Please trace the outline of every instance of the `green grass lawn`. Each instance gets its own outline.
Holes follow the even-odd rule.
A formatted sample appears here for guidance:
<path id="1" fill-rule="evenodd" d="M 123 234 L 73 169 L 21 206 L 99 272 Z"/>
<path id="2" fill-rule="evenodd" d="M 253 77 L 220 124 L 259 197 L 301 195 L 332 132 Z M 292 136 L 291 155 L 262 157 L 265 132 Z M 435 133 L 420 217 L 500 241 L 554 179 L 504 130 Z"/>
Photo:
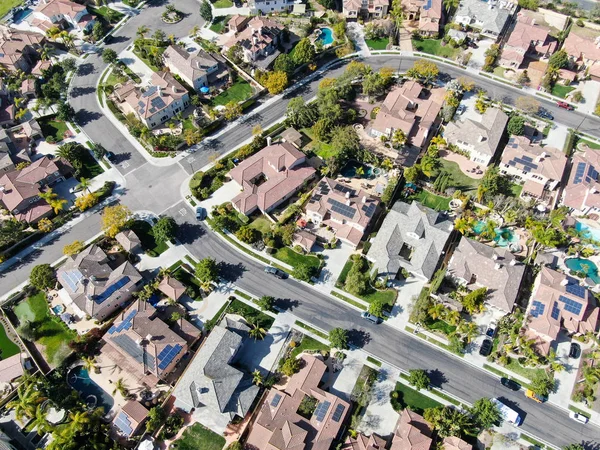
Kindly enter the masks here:
<path id="1" fill-rule="evenodd" d="M 575 90 L 575 87 L 570 86 L 566 86 L 557 83 L 553 86 L 551 94 L 562 98 L 566 98 L 569 93 L 574 90 Z"/>
<path id="2" fill-rule="evenodd" d="M 41 128 L 41 130 L 45 138 L 46 138 L 52 135 L 57 142 L 62 141 L 64 137 L 64 133 L 68 130 L 66 123 L 55 119 L 56 115 L 51 115 L 44 117 L 36 119 Z"/>
<path id="3" fill-rule="evenodd" d="M 79 174 L 79 179 L 84 178 L 89 180 L 104 172 L 103 168 L 102 168 L 98 162 L 93 156 L 90 151 L 83 152 L 84 157 L 83 160 L 84 165 Z"/>
<path id="4" fill-rule="evenodd" d="M 226 311 L 228 313 L 241 315 L 247 322 L 254 323 L 267 330 L 271 327 L 274 321 L 274 318 L 247 304 L 236 299 L 231 302 Z"/>
<path id="5" fill-rule="evenodd" d="M 239 79 L 226 90 L 212 99 L 212 106 L 224 105 L 223 106 L 232 101 L 238 103 L 243 101 L 247 99 L 252 96 L 252 88 L 248 82 L 241 78 L 237 78 Z"/>
<path id="6" fill-rule="evenodd" d="M 172 274 L 173 277 L 187 286 L 194 286 L 197 288 L 201 288 L 199 280 L 193 275 L 185 269 L 183 267 L 179 266 Z"/>
<path id="7" fill-rule="evenodd" d="M 5 359 L 16 354 L 20 352 L 19 346 L 12 341 L 8 336 L 4 327 L 0 325 L 0 355 L 2 359 Z"/>
<path id="8" fill-rule="evenodd" d="M 446 335 L 450 335 L 456 330 L 456 326 L 451 325 L 444 321 L 439 319 L 437 320 L 433 320 L 430 322 L 426 322 L 425 325 L 429 330 L 438 331 Z"/>
<path id="9" fill-rule="evenodd" d="M 0 18 L 4 17 L 11 9 L 22 4 L 24 0 L 2 0 L 0 3 Z"/>
<path id="10" fill-rule="evenodd" d="M 505 71 L 506 69 L 503 67 L 497 67 L 493 69 L 493 74 L 500 77 L 504 77 Z"/>
<path id="11" fill-rule="evenodd" d="M 303 352 L 308 351 L 328 351 L 331 349 L 327 345 L 309 336 L 304 335 L 301 342 L 293 349 L 291 353 L 291 357 L 295 358 Z"/>
<path id="12" fill-rule="evenodd" d="M 111 9 L 106 6 L 99 7 L 91 7 L 93 8 L 88 7 L 88 10 L 92 13 L 100 16 L 105 19 L 108 24 L 109 22 L 107 15 L 107 11 Z M 118 23 L 124 16 L 123 14 L 115 10 L 112 10 L 113 20 L 112 25 Z"/>
<path id="13" fill-rule="evenodd" d="M 47 360 L 51 365 L 56 366 L 60 364 L 71 352 L 67 344 L 75 338 L 75 333 L 67 328 L 67 326 L 57 317 L 51 314 L 45 297 L 45 293 L 41 292 L 21 302 L 14 308 L 14 312 L 22 323 L 29 321 L 35 329 L 36 342 L 42 346 Z"/>
<path id="14" fill-rule="evenodd" d="M 103 84 L 114 86 L 117 84 L 121 83 L 121 84 L 126 82 L 127 81 L 127 77 L 123 76 L 119 76 L 115 71 L 112 71 L 106 79 L 105 79 Z"/>
<path id="15" fill-rule="evenodd" d="M 194 124 L 192 116 L 190 116 L 183 120 L 183 129 L 184 131 L 189 129 L 196 130 L 198 129 Z"/>
<path id="16" fill-rule="evenodd" d="M 371 50 L 385 50 L 387 46 L 389 43 L 389 38 L 379 38 L 377 39 L 367 39 L 365 40 L 368 46 Z"/>
<path id="17" fill-rule="evenodd" d="M 152 226 L 147 222 L 143 220 L 135 220 L 131 226 L 131 230 L 135 232 L 140 239 L 142 247 L 146 251 L 153 251 L 157 256 L 161 254 L 168 249 L 168 245 L 165 243 L 160 243 L 155 240 L 152 230 Z"/>
<path id="18" fill-rule="evenodd" d="M 249 227 L 259 231 L 262 234 L 268 233 L 271 229 L 272 222 L 268 218 L 263 215 L 260 215 L 251 221 L 248 225 Z"/>
<path id="19" fill-rule="evenodd" d="M 511 357 L 510 363 L 503 367 L 509 370 L 530 380 L 532 380 L 537 374 L 537 376 L 541 375 L 545 375 L 545 370 L 540 368 L 528 368 L 524 367 L 519 363 L 517 359 Z"/>
<path id="20" fill-rule="evenodd" d="M 344 284 L 348 273 L 352 267 L 353 266 L 353 262 L 351 258 L 349 258 L 347 262 L 345 264 L 343 268 L 338 277 L 336 284 L 339 287 L 343 287 Z"/>
<path id="21" fill-rule="evenodd" d="M 220 16 L 214 18 L 212 23 L 209 29 L 214 32 L 219 34 L 223 32 L 223 31 L 226 27 L 229 20 L 231 16 Z"/>
<path id="22" fill-rule="evenodd" d="M 296 252 L 288 247 L 283 247 L 279 249 L 273 255 L 275 258 L 292 266 L 295 267 L 302 263 L 304 263 L 312 267 L 318 268 L 320 265 L 320 260 L 316 256 L 308 255 L 303 255 Z"/>
<path id="23" fill-rule="evenodd" d="M 233 6 L 233 2 L 230 0 L 218 0 L 213 3 L 213 7 L 216 8 L 229 8 Z"/>
<path id="24" fill-rule="evenodd" d="M 338 152 L 329 144 L 316 140 L 315 139 L 313 134 L 311 128 L 304 128 L 300 130 L 300 131 L 310 138 L 311 142 L 306 147 L 307 150 L 311 150 L 315 152 L 321 159 L 326 160 L 337 155 Z"/>
<path id="25" fill-rule="evenodd" d="M 464 174 L 461 170 L 457 163 L 440 158 L 440 161 L 442 165 L 442 169 L 449 173 L 452 177 L 451 186 L 462 191 L 464 193 L 476 191 L 479 184 L 479 180 L 470 177 Z"/>
<path id="26" fill-rule="evenodd" d="M 441 44 L 442 41 L 439 39 L 426 39 L 422 40 L 412 40 L 413 50 L 429 54 L 447 58 L 452 59 L 460 52 L 460 49 L 450 47 L 449 45 L 443 46 Z"/>
<path id="27" fill-rule="evenodd" d="M 195 423 L 184 431 L 180 439 L 171 444 L 170 449 L 185 450 L 221 450 L 226 443 L 225 438 L 204 427 L 204 426 L 199 423 Z"/>
<path id="28" fill-rule="evenodd" d="M 582 143 L 586 144 L 592 149 L 600 150 L 600 144 L 584 139 L 579 138 L 577 141 L 577 144 Z"/>
<path id="29" fill-rule="evenodd" d="M 415 195 L 410 198 L 410 200 L 415 200 L 428 207 L 438 211 L 444 211 L 449 210 L 449 204 L 452 199 L 449 197 L 445 197 L 434 194 L 422 189 Z"/>
<path id="30" fill-rule="evenodd" d="M 378 290 L 374 289 L 369 285 L 368 291 L 362 295 L 356 297 L 370 303 L 377 299 L 382 301 L 385 304 L 391 307 L 395 302 L 398 293 L 394 289 Z M 336 284 L 337 287 L 347 292 L 345 289 L 344 284 L 348 273 L 352 267 L 353 263 L 352 259 L 349 258 L 337 279 Z M 370 272 L 371 265 L 370 263 L 368 269 Z"/>
<path id="31" fill-rule="evenodd" d="M 398 411 L 408 407 L 413 411 L 422 414 L 425 409 L 443 406 L 438 402 L 430 398 L 410 387 L 398 382 L 396 385 L 396 389 L 392 393 L 391 403 L 394 409 Z M 398 393 L 395 399 L 395 393 Z"/>

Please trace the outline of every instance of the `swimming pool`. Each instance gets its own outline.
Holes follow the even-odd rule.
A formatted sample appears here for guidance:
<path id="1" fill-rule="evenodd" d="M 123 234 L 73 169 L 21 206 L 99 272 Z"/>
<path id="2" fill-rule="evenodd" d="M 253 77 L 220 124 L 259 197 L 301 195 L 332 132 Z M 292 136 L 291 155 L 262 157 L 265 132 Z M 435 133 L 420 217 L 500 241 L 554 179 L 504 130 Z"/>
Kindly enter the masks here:
<path id="1" fill-rule="evenodd" d="M 600 242 L 600 229 L 592 228 L 591 228 L 587 225 L 581 222 L 577 221 L 576 220 L 575 230 L 583 232 L 584 237 L 590 238 Z"/>
<path id="2" fill-rule="evenodd" d="M 13 14 L 13 20 L 15 23 L 19 23 L 29 16 L 33 11 L 32 9 L 28 8 L 23 8 Z"/>
<path id="3" fill-rule="evenodd" d="M 600 283 L 600 276 L 598 272 L 598 269 L 595 263 L 588 259 L 580 258 L 570 258 L 565 260 L 565 265 L 571 270 L 575 272 L 583 272 L 588 277 L 596 283 Z"/>
<path id="4" fill-rule="evenodd" d="M 496 236 L 494 240 L 498 246 L 502 247 L 506 247 L 514 243 L 518 243 L 519 239 L 511 229 L 507 228 L 495 228 Z M 485 229 L 486 222 L 482 221 L 478 221 L 473 227 L 473 232 L 478 235 Z"/>
<path id="5" fill-rule="evenodd" d="M 108 413 L 114 404 L 113 398 L 89 377 L 88 371 L 82 366 L 77 366 L 70 371 L 67 379 L 70 386 L 79 392 L 82 398 L 88 405 L 91 409 L 97 406 L 103 407 L 105 414 Z"/>
<path id="6" fill-rule="evenodd" d="M 53 310 L 54 314 L 59 315 L 63 313 L 64 311 L 64 306 L 62 305 L 57 305 L 53 307 L 52 308 L 52 312 Z"/>
<path id="7" fill-rule="evenodd" d="M 320 32 L 319 37 L 316 39 L 324 45 L 328 45 L 333 43 L 334 39 L 333 37 L 333 33 L 332 29 L 327 27 L 322 27 L 324 28 L 319 28 Z"/>
<path id="8" fill-rule="evenodd" d="M 369 166 L 353 160 L 349 162 L 340 170 L 340 174 L 344 177 L 349 178 L 359 177 L 360 178 L 373 179 L 375 176 L 374 170 L 372 166 Z M 362 167 L 362 175 L 358 175 L 357 172 Z"/>

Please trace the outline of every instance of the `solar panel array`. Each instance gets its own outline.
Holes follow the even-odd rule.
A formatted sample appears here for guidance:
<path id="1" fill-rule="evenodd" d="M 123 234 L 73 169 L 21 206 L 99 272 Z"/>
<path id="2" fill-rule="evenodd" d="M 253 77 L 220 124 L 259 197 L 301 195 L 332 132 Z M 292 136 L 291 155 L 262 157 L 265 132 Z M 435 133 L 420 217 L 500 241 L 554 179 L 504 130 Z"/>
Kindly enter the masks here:
<path id="1" fill-rule="evenodd" d="M 179 344 L 174 345 L 168 344 L 160 353 L 158 356 L 159 363 L 158 367 L 161 371 L 166 369 L 173 360 L 182 349 L 183 347 Z"/>
<path id="2" fill-rule="evenodd" d="M 511 137 L 508 142 L 507 147 L 516 148 L 519 146 L 514 137 Z"/>
<path id="3" fill-rule="evenodd" d="M 584 287 L 578 284 L 570 284 L 573 283 L 578 283 L 573 279 L 569 279 L 570 283 L 566 285 L 566 292 L 576 296 L 583 299 L 585 298 L 586 290 Z"/>
<path id="4" fill-rule="evenodd" d="M 539 301 L 535 300 L 532 304 L 532 309 L 531 307 L 530 313 L 532 317 L 536 318 L 543 314 L 545 310 L 546 305 L 542 303 Z"/>
<path id="5" fill-rule="evenodd" d="M 94 298 L 94 300 L 97 304 L 101 304 L 118 290 L 125 286 L 130 280 L 129 276 L 124 276 L 116 282 L 111 285 L 102 293 Z"/>
<path id="6" fill-rule="evenodd" d="M 166 107 L 165 103 L 161 97 L 156 97 L 151 100 L 151 107 L 149 111 L 149 112 L 153 114 L 157 112 L 157 111 Z"/>
<path id="7" fill-rule="evenodd" d="M 149 97 L 154 94 L 157 90 L 158 88 L 155 86 L 150 86 L 142 95 L 142 97 Z"/>
<path id="8" fill-rule="evenodd" d="M 592 181 L 597 181 L 598 177 L 598 173 L 592 165 L 590 165 L 588 169 L 588 170 L 585 181 L 588 183 L 589 183 Z"/>
<path id="9" fill-rule="evenodd" d="M 538 169 L 538 165 L 534 163 L 532 159 L 530 157 L 526 156 L 521 156 L 523 157 L 516 157 L 510 162 L 514 161 L 515 164 L 510 164 L 512 165 L 519 164 L 523 166 L 523 171 L 528 172 L 532 170 Z"/>
<path id="10" fill-rule="evenodd" d="M 328 194 L 330 191 L 328 183 L 325 181 L 321 181 L 318 187 L 320 192 L 324 195 Z"/>
<path id="11" fill-rule="evenodd" d="M 319 403 L 316 408 L 314 412 L 314 417 L 315 415 L 317 422 L 322 422 L 324 419 L 331 404 L 329 401 L 324 401 L 320 403 Z"/>
<path id="12" fill-rule="evenodd" d="M 558 302 L 555 301 L 552 308 L 551 317 L 556 320 L 558 320 L 560 315 L 560 309 L 558 305 Z"/>
<path id="13" fill-rule="evenodd" d="M 366 204 L 362 206 L 362 210 L 365 214 L 368 217 L 372 217 L 373 213 L 374 213 L 376 208 L 376 204 L 374 203 L 369 203 L 371 204 Z"/>
<path id="14" fill-rule="evenodd" d="M 574 314 L 579 315 L 583 306 L 580 302 L 576 302 L 564 296 L 560 295 L 559 297 L 559 301 L 563 302 L 565 304 L 564 309 L 566 311 L 570 312 Z"/>
<path id="15" fill-rule="evenodd" d="M 122 322 L 117 325 L 113 325 L 108 331 L 109 334 L 119 333 L 124 330 L 128 330 L 131 329 L 132 325 L 132 321 L 135 316 L 137 313 L 137 309 L 131 311 Z"/>
<path id="16" fill-rule="evenodd" d="M 341 404 L 338 404 L 333 414 L 332 419 L 335 422 L 339 422 L 345 410 L 345 406 Z"/>
<path id="17" fill-rule="evenodd" d="M 270 404 L 271 407 L 277 407 L 282 398 L 281 394 L 277 393 L 276 393 L 273 398 Z"/>
<path id="18" fill-rule="evenodd" d="M 331 206 L 331 210 L 336 213 L 338 213 L 345 217 L 350 218 L 354 217 L 356 211 L 354 207 L 345 204 L 333 199 L 328 199 L 328 202 Z"/>
<path id="19" fill-rule="evenodd" d="M 131 435 L 133 431 L 129 417 L 123 412 L 120 412 L 114 422 L 117 427 L 122 431 L 124 435 L 129 436 Z"/>
<path id="20" fill-rule="evenodd" d="M 334 190 L 344 194 L 345 195 L 346 193 L 350 193 L 351 196 L 355 195 L 355 190 L 350 187 L 341 184 L 337 184 L 334 186 Z"/>
<path id="21" fill-rule="evenodd" d="M 62 277 L 65 282 L 70 290 L 74 292 L 77 291 L 78 286 L 79 282 L 83 279 L 83 274 L 79 270 L 75 269 L 73 270 L 64 272 Z"/>
<path id="22" fill-rule="evenodd" d="M 582 182 L 585 171 L 586 163 L 582 162 L 579 162 L 576 169 L 575 176 L 573 180 L 573 184 L 578 184 Z"/>
<path id="23" fill-rule="evenodd" d="M 128 354 L 139 364 L 144 364 L 143 350 L 132 338 L 125 334 L 122 335 L 118 335 L 112 338 L 112 341 L 116 344 Z"/>

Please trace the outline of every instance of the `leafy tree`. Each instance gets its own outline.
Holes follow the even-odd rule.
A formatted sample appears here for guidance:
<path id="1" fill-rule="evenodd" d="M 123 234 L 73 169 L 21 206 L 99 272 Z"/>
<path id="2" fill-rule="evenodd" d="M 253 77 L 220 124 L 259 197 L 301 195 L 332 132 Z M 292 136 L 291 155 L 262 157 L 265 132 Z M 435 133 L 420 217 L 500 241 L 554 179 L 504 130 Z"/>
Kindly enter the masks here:
<path id="1" fill-rule="evenodd" d="M 521 116 L 515 115 L 510 118 L 507 126 L 507 130 L 509 134 L 519 136 L 523 135 L 525 128 L 525 119 Z"/>
<path id="2" fill-rule="evenodd" d="M 63 249 L 63 254 L 68 256 L 72 256 L 81 252 L 85 247 L 85 243 L 79 240 L 77 240 L 70 244 L 67 244 Z"/>
<path id="3" fill-rule="evenodd" d="M 361 62 L 356 60 L 352 60 L 347 66 L 344 75 L 352 79 L 361 78 L 367 74 L 371 72 L 371 67 Z"/>
<path id="4" fill-rule="evenodd" d="M 360 149 L 360 139 L 355 129 L 349 125 L 345 127 L 335 127 L 332 131 L 331 136 L 331 147 L 343 158 L 349 158 L 355 155 Z"/>
<path id="5" fill-rule="evenodd" d="M 292 58 L 288 54 L 282 53 L 275 59 L 274 64 L 274 71 L 279 72 L 285 72 L 288 76 L 292 75 L 294 71 L 296 66 Z"/>
<path id="6" fill-rule="evenodd" d="M 471 314 L 476 313 L 481 311 L 483 306 L 484 301 L 487 295 L 487 287 L 483 287 L 472 291 L 462 298 L 461 302 L 466 310 Z"/>
<path id="7" fill-rule="evenodd" d="M 274 71 L 269 73 L 267 77 L 263 80 L 263 84 L 268 90 L 271 95 L 276 95 L 282 92 L 288 85 L 288 76 L 286 72 L 280 71 Z"/>
<path id="8" fill-rule="evenodd" d="M 330 330 L 328 334 L 328 338 L 332 347 L 343 350 L 348 349 L 348 333 L 345 329 L 337 327 Z"/>
<path id="9" fill-rule="evenodd" d="M 60 211 L 61 211 L 68 202 L 66 199 L 59 198 L 57 194 L 53 192 L 53 188 L 48 188 L 45 192 L 41 192 L 38 197 L 42 198 L 54 211 L 56 215 Z"/>
<path id="10" fill-rule="evenodd" d="M 528 9 L 536 12 L 539 6 L 538 0 L 518 0 L 518 4 L 521 8 Z"/>
<path id="11" fill-rule="evenodd" d="M 407 141 L 407 137 L 405 132 L 400 129 L 398 129 L 394 131 L 394 132 L 391 140 L 393 145 L 397 148 L 401 147 L 405 145 Z"/>
<path id="12" fill-rule="evenodd" d="M 76 198 L 74 203 L 77 208 L 82 212 L 94 206 L 98 203 L 98 196 L 93 193 L 89 193 Z"/>
<path id="13" fill-rule="evenodd" d="M 114 238 L 118 233 L 124 229 L 131 216 L 131 211 L 124 205 L 119 204 L 114 206 L 109 206 L 103 209 L 101 220 L 102 220 L 102 229 L 107 236 Z"/>
<path id="14" fill-rule="evenodd" d="M 381 94 L 384 92 L 387 83 L 379 73 L 370 73 L 365 76 L 363 80 L 362 87 L 363 93 L 370 99 L 371 96 L 376 96 Z"/>
<path id="15" fill-rule="evenodd" d="M 563 447 L 563 450 L 585 450 L 585 448 L 583 445 L 579 444 L 570 444 L 568 445 Z"/>
<path id="16" fill-rule="evenodd" d="M 419 167 L 415 165 L 411 167 L 405 167 L 404 170 L 404 176 L 407 182 L 412 183 L 416 183 L 418 179 L 420 174 Z"/>
<path id="17" fill-rule="evenodd" d="M 561 69 L 567 67 L 569 62 L 569 57 L 565 50 L 561 49 L 553 54 L 548 61 L 548 65 L 550 68 Z"/>
<path id="18" fill-rule="evenodd" d="M 415 387 L 417 391 L 423 389 L 428 390 L 431 382 L 429 377 L 426 371 L 421 369 L 414 369 L 409 371 L 408 380 L 409 384 Z"/>
<path id="19" fill-rule="evenodd" d="M 199 280 L 204 281 L 208 281 L 212 282 L 216 281 L 219 273 L 218 267 L 215 259 L 207 257 L 199 261 L 195 269 L 195 275 Z"/>
<path id="20" fill-rule="evenodd" d="M 482 398 L 474 402 L 473 406 L 470 408 L 470 412 L 474 420 L 479 427 L 483 429 L 488 429 L 495 425 L 500 424 L 502 420 L 502 416 L 497 405 L 488 398 Z"/>
<path id="21" fill-rule="evenodd" d="M 75 59 L 71 57 L 70 57 L 61 61 L 60 63 L 65 73 L 68 73 L 75 70 L 77 66 L 77 63 Z"/>
<path id="22" fill-rule="evenodd" d="M 298 128 L 303 128 L 312 126 L 318 118 L 318 113 L 312 104 L 306 104 L 303 98 L 300 96 L 291 99 L 288 103 L 286 110 L 286 116 L 291 125 Z"/>
<path id="23" fill-rule="evenodd" d="M 158 242 L 165 242 L 169 241 L 175 237 L 178 229 L 178 225 L 172 217 L 166 216 L 161 216 L 152 228 L 153 235 Z"/>
<path id="24" fill-rule="evenodd" d="M 14 409 L 17 419 L 22 420 L 26 418 L 30 419 L 35 417 L 37 409 L 47 398 L 40 392 L 38 390 L 36 384 L 25 382 L 24 383 L 20 383 L 17 389 L 18 396 L 6 405 L 8 409 Z"/>
<path id="25" fill-rule="evenodd" d="M 577 103 L 581 103 L 584 99 L 583 95 L 581 91 L 576 91 L 572 93 L 571 96 L 572 101 L 576 102 Z"/>
<path id="26" fill-rule="evenodd" d="M 440 437 L 457 436 L 461 436 L 473 429 L 473 423 L 470 415 L 448 406 L 440 406 L 438 407 L 426 409 L 423 416 L 426 421 L 430 423 L 437 432 Z"/>
<path id="27" fill-rule="evenodd" d="M 250 244 L 257 242 L 259 238 L 257 230 L 248 226 L 242 226 L 235 234 L 237 238 L 241 241 L 245 243 Z"/>
<path id="28" fill-rule="evenodd" d="M 263 384 L 263 376 L 260 370 L 255 370 L 252 374 L 253 380 L 253 384 L 259 386 Z"/>
<path id="29" fill-rule="evenodd" d="M 312 130 L 314 136 L 317 140 L 325 142 L 329 142 L 331 138 L 330 136 L 333 126 L 333 122 L 329 118 L 325 117 L 320 119 L 313 125 Z"/>
<path id="30" fill-rule="evenodd" d="M 308 38 L 304 38 L 299 41 L 294 50 L 293 56 L 293 60 L 296 65 L 300 65 L 312 62 L 315 58 L 315 49 L 313 45 Z"/>
<path id="31" fill-rule="evenodd" d="M 300 280 L 308 282 L 316 274 L 316 270 L 314 266 L 308 264 L 303 262 L 296 265 L 292 273 L 294 277 Z"/>
<path id="32" fill-rule="evenodd" d="M 439 74 L 439 69 L 436 64 L 430 61 L 420 59 L 415 62 L 412 68 L 407 71 L 406 75 L 410 78 L 418 79 L 423 81 L 429 83 L 436 79 Z"/>
<path id="33" fill-rule="evenodd" d="M 53 228 L 53 224 L 51 220 L 47 218 L 42 218 L 38 223 L 38 229 L 43 232 L 46 233 L 50 232 Z"/>
<path id="34" fill-rule="evenodd" d="M 160 29 L 158 29 L 153 33 L 152 37 L 156 44 L 158 46 L 162 45 L 165 42 L 166 38 L 166 33 Z"/>
<path id="35" fill-rule="evenodd" d="M 546 397 L 553 391 L 555 387 L 555 380 L 544 373 L 539 373 L 535 372 L 537 373 L 532 377 L 530 385 L 532 390 L 537 394 Z"/>
<path id="36" fill-rule="evenodd" d="M 148 418 L 146 422 L 146 432 L 151 433 L 157 430 L 168 416 L 162 407 L 158 405 L 150 409 L 148 414 Z"/>
<path id="37" fill-rule="evenodd" d="M 538 101 L 532 97 L 528 96 L 521 96 L 516 99 L 515 103 L 516 107 L 520 109 L 529 114 L 536 114 L 539 110 L 541 105 L 539 101 Z"/>
<path id="38" fill-rule="evenodd" d="M 384 313 L 384 307 L 385 303 L 379 298 L 374 299 L 369 305 L 368 312 L 373 315 L 379 317 L 383 317 Z"/>
<path id="39" fill-rule="evenodd" d="M 274 307 L 274 303 L 275 301 L 274 297 L 270 296 L 261 296 L 256 302 L 257 306 L 263 311 L 272 311 Z"/>
<path id="40" fill-rule="evenodd" d="M 99 21 L 98 21 L 93 25 L 92 32 L 92 36 L 94 40 L 94 41 L 98 41 L 102 39 L 103 38 L 105 34 L 103 24 Z"/>
<path id="41" fill-rule="evenodd" d="M 102 53 L 102 58 L 105 63 L 110 64 L 114 64 L 117 62 L 118 58 L 116 51 L 112 49 L 108 48 L 104 48 L 103 52 Z"/>
<path id="42" fill-rule="evenodd" d="M 120 378 L 116 380 L 112 394 L 113 394 L 113 397 L 118 392 L 120 393 L 122 397 L 126 398 L 129 394 L 129 390 L 123 378 Z"/>
<path id="43" fill-rule="evenodd" d="M 393 177 L 388 180 L 388 183 L 381 197 L 381 201 L 385 203 L 385 204 L 389 206 L 393 196 L 396 190 L 399 179 L 398 177 Z"/>
<path id="44" fill-rule="evenodd" d="M 235 101 L 229 101 L 225 106 L 223 112 L 224 117 L 228 120 L 232 121 L 241 116 L 243 112 L 241 104 Z"/>
<path id="45" fill-rule="evenodd" d="M 492 72 L 495 65 L 497 59 L 500 55 L 500 48 L 498 44 L 492 44 L 485 52 L 485 58 L 484 63 L 483 70 L 487 72 Z"/>
<path id="46" fill-rule="evenodd" d="M 200 6 L 200 16 L 208 23 L 212 21 L 213 16 L 212 15 L 212 9 L 210 4 L 207 0 L 203 0 Z"/>
<path id="47" fill-rule="evenodd" d="M 236 44 L 234 45 L 228 49 L 227 53 L 227 57 L 236 64 L 240 64 L 243 60 L 243 50 L 240 44 Z"/>
<path id="48" fill-rule="evenodd" d="M 34 267 L 30 274 L 30 281 L 31 285 L 40 290 L 46 290 L 50 289 L 54 287 L 56 283 L 56 277 L 54 269 L 48 264 L 42 264 Z"/>
<path id="49" fill-rule="evenodd" d="M 57 111 L 57 118 L 60 120 L 64 121 L 68 121 L 72 120 L 75 116 L 75 111 L 74 109 L 69 103 L 65 102 L 61 102 L 58 104 Z"/>
<path id="50" fill-rule="evenodd" d="M 290 377 L 296 373 L 300 370 L 300 365 L 301 363 L 299 359 L 296 359 L 292 357 L 288 357 L 283 363 L 280 369 L 281 373 L 285 375 L 286 376 Z"/>

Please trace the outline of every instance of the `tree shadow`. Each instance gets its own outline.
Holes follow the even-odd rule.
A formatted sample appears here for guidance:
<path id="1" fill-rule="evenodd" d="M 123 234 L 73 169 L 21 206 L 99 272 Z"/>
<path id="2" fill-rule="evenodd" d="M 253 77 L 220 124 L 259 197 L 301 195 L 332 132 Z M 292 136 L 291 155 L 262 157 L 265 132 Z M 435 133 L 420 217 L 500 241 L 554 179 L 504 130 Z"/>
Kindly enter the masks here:
<path id="1" fill-rule="evenodd" d="M 11 272 L 22 268 L 30 264 L 38 258 L 42 253 L 42 249 L 35 249 L 30 253 L 22 258 L 16 263 L 0 272 L 0 278 L 3 278 L 6 274 Z"/>
<path id="2" fill-rule="evenodd" d="M 74 98 L 88 94 L 95 92 L 95 88 L 91 86 L 87 86 L 89 87 L 75 87 L 72 89 L 70 94 L 72 98 Z"/>
<path id="3" fill-rule="evenodd" d="M 243 273 L 247 270 L 242 263 L 235 264 L 227 263 L 222 261 L 217 264 L 220 276 L 220 277 L 229 282 L 234 282 L 243 276 Z"/>
<path id="4" fill-rule="evenodd" d="M 371 336 L 369 332 L 363 330 L 353 329 L 348 331 L 348 341 L 351 346 L 358 348 L 362 348 L 371 341 Z"/>
<path id="5" fill-rule="evenodd" d="M 77 69 L 77 75 L 80 76 L 84 76 L 89 75 L 95 73 L 95 68 L 93 64 L 89 63 L 85 63 L 80 65 L 79 65 Z"/>
<path id="6" fill-rule="evenodd" d="M 186 222 L 179 225 L 177 234 L 177 238 L 183 245 L 192 243 L 206 234 L 206 230 L 199 224 L 194 224 Z"/>
<path id="7" fill-rule="evenodd" d="M 99 120 L 103 115 L 98 112 L 89 111 L 85 109 L 80 109 L 82 110 L 77 111 L 75 117 L 76 122 L 80 125 L 83 126 L 95 121 Z"/>
<path id="8" fill-rule="evenodd" d="M 448 380 L 446 376 L 438 369 L 433 369 L 428 371 L 428 375 L 430 379 L 430 384 L 435 387 L 440 388 L 441 388 L 443 384 L 448 382 Z"/>
<path id="9" fill-rule="evenodd" d="M 293 300 L 288 298 L 284 299 L 276 299 L 274 303 L 274 306 L 278 309 L 286 311 L 293 311 L 294 308 L 298 307 L 301 303 L 297 300 Z"/>
<path id="10" fill-rule="evenodd" d="M 117 165 L 121 163 L 131 159 L 131 153 L 129 152 L 122 152 L 124 153 L 115 154 L 115 158 L 114 159 L 113 164 Z"/>

